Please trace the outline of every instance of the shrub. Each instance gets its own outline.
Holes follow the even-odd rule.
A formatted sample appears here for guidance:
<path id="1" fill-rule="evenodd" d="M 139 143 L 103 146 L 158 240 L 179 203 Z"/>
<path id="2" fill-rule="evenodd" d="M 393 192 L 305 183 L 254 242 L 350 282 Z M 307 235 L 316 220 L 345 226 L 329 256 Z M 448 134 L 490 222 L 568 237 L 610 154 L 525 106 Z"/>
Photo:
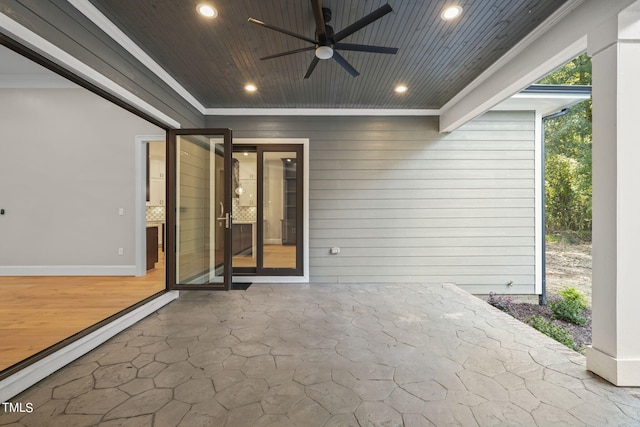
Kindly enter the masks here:
<path id="1" fill-rule="evenodd" d="M 581 305 L 582 309 L 586 308 L 587 302 L 585 295 L 574 287 L 565 287 L 558 291 L 558 292 L 562 299 L 566 301 L 575 301 Z"/>
<path id="2" fill-rule="evenodd" d="M 588 319 L 582 316 L 583 308 L 577 301 L 569 301 L 561 299 L 557 299 L 549 302 L 548 305 L 553 314 L 554 318 L 578 325 L 584 325 L 587 323 Z"/>
<path id="3" fill-rule="evenodd" d="M 578 349 L 569 331 L 561 326 L 555 325 L 551 322 L 539 316 L 532 316 L 527 322 L 534 328 L 539 331 L 555 340 L 572 349 L 578 352 Z"/>
<path id="4" fill-rule="evenodd" d="M 514 316 L 515 310 L 514 301 L 510 297 L 502 296 L 497 296 L 495 293 L 491 292 L 488 299 L 488 303 L 502 311 Z"/>
<path id="5" fill-rule="evenodd" d="M 561 299 L 554 299 L 549 302 L 548 305 L 553 314 L 554 318 L 562 320 L 578 325 L 584 325 L 589 321 L 582 314 L 586 306 L 586 299 L 584 295 L 573 287 L 566 287 L 559 291 Z"/>

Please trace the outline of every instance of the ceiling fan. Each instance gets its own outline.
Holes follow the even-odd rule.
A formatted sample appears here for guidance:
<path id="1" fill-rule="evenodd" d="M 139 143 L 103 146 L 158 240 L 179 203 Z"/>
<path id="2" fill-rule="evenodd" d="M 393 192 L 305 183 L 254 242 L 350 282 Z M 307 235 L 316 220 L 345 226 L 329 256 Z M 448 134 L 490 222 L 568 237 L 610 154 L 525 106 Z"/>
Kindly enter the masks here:
<path id="1" fill-rule="evenodd" d="M 325 23 L 330 22 L 332 14 L 330 9 L 322 7 L 321 0 L 311 0 L 311 3 L 316 24 L 315 39 L 310 38 L 263 22 L 253 18 L 249 18 L 249 22 L 256 24 L 311 43 L 313 46 L 292 50 L 260 58 L 262 60 L 266 60 L 302 52 L 314 50 L 315 55 L 304 76 L 305 80 L 310 77 L 320 59 L 333 59 L 355 78 L 360 73 L 336 51 L 342 50 L 390 54 L 397 54 L 398 48 L 346 43 L 341 43 L 342 40 L 384 16 L 392 11 L 391 5 L 386 4 L 335 34 L 332 27 Z"/>

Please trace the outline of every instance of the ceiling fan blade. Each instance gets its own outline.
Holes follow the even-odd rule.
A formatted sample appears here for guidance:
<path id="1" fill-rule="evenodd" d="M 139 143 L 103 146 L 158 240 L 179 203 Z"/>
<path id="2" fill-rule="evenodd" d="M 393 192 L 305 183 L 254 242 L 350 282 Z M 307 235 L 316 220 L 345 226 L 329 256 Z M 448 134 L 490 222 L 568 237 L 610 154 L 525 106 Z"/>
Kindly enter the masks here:
<path id="1" fill-rule="evenodd" d="M 354 44 L 344 43 L 337 43 L 333 45 L 333 48 L 339 50 L 356 51 L 377 53 L 390 54 L 395 54 L 398 52 L 398 48 L 387 47 L 367 45 Z"/>
<path id="2" fill-rule="evenodd" d="M 276 54 L 271 55 L 259 58 L 260 60 L 264 60 L 271 59 L 284 56 L 302 52 L 313 50 L 315 49 L 315 46 L 309 46 L 311 47 L 307 47 L 293 50 Z"/>
<path id="3" fill-rule="evenodd" d="M 385 5 L 376 10 L 340 31 L 334 35 L 334 42 L 338 42 L 368 25 L 384 16 L 385 15 L 393 11 L 393 10 L 389 4 L 385 4 Z"/>
<path id="4" fill-rule="evenodd" d="M 309 78 L 319 61 L 319 58 L 318 58 L 314 56 L 312 61 L 308 68 L 308 69 L 304 77 L 304 79 L 305 79 Z"/>
<path id="5" fill-rule="evenodd" d="M 357 77 L 360 73 L 347 62 L 338 52 L 334 51 L 333 54 L 333 59 L 339 64 L 348 72 L 354 77 Z"/>
<path id="6" fill-rule="evenodd" d="M 249 18 L 248 21 L 250 22 L 281 33 L 300 39 L 306 41 L 315 45 L 316 41 L 315 40 L 299 34 L 289 31 L 285 29 L 268 24 L 253 18 Z"/>
<path id="7" fill-rule="evenodd" d="M 327 40 L 326 35 L 326 27 L 323 14 L 322 7 L 322 0 L 311 0 L 311 3 L 316 24 L 316 32 L 319 43 L 322 44 L 326 43 Z"/>

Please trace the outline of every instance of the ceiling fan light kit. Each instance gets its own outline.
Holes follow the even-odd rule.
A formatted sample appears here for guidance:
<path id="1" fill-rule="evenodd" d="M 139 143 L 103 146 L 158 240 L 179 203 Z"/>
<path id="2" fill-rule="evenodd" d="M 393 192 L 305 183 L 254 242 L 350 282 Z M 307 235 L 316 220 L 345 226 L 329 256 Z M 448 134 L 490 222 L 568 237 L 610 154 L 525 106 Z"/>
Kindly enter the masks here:
<path id="1" fill-rule="evenodd" d="M 297 34 L 285 29 L 271 25 L 253 18 L 249 18 L 249 22 L 305 41 L 314 45 L 308 47 L 275 54 L 260 58 L 262 60 L 271 59 L 302 52 L 314 50 L 315 55 L 304 76 L 305 80 L 310 77 L 319 61 L 333 58 L 337 63 L 354 77 L 358 77 L 359 73 L 344 57 L 338 53 L 338 50 L 388 54 L 396 54 L 399 49 L 388 47 L 345 43 L 341 43 L 342 40 L 393 11 L 391 6 L 386 4 L 335 34 L 332 27 L 326 24 L 331 20 L 331 10 L 322 7 L 321 0 L 310 0 L 316 24 L 315 40 L 303 35 Z"/>
<path id="2" fill-rule="evenodd" d="M 332 58 L 334 53 L 332 48 L 328 46 L 319 46 L 315 51 L 315 56 L 320 59 L 326 60 Z"/>

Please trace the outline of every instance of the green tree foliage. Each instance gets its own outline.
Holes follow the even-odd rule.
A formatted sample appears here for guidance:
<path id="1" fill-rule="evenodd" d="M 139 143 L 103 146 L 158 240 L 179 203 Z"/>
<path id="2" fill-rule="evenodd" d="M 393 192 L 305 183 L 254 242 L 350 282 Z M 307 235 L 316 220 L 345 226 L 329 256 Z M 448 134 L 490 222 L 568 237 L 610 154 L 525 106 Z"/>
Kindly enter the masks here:
<path id="1" fill-rule="evenodd" d="M 545 181 L 547 225 L 547 232 L 566 231 L 591 231 L 591 207 L 592 181 L 591 167 L 592 161 L 591 150 L 592 140 L 591 136 L 592 110 L 591 100 L 587 100 L 571 107 L 569 113 L 556 119 L 547 120 L 545 124 L 546 183 Z M 543 84 L 591 85 L 591 60 L 584 53 L 538 82 Z"/>

